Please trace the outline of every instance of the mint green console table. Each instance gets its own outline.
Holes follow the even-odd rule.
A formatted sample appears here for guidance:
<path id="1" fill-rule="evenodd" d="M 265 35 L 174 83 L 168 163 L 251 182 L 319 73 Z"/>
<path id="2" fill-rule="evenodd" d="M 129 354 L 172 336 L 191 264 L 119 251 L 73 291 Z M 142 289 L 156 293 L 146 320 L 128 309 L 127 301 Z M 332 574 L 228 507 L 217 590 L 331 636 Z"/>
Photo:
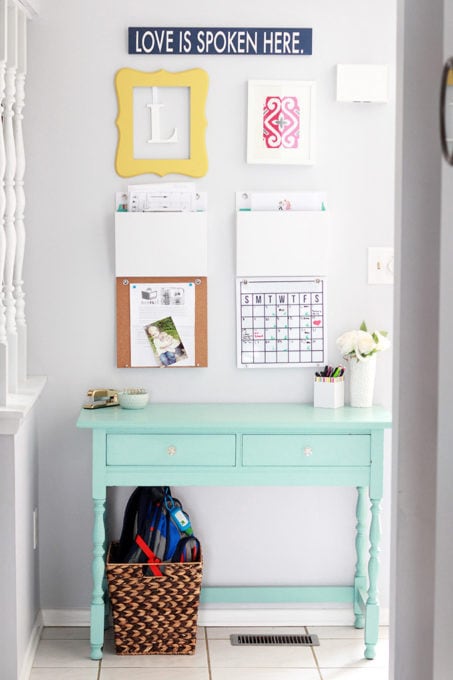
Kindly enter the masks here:
<path id="1" fill-rule="evenodd" d="M 94 527 L 93 532 L 93 589 L 91 609 L 91 658 L 101 659 L 104 638 L 106 533 L 104 519 L 107 486 L 185 485 L 240 486 L 270 485 L 315 486 L 353 486 L 357 488 L 356 561 L 354 582 L 350 585 L 333 587 L 205 587 L 202 591 L 202 602 L 352 602 L 356 628 L 365 628 L 365 658 L 373 659 L 378 635 L 379 611 L 377 587 L 380 528 L 379 516 L 383 487 L 383 450 L 384 430 L 391 427 L 390 414 L 380 407 L 324 409 L 302 404 L 211 404 L 151 404 L 142 410 L 124 410 L 118 407 L 82 411 L 76 426 L 92 430 Z M 368 505 L 371 513 L 370 529 L 367 537 Z"/>

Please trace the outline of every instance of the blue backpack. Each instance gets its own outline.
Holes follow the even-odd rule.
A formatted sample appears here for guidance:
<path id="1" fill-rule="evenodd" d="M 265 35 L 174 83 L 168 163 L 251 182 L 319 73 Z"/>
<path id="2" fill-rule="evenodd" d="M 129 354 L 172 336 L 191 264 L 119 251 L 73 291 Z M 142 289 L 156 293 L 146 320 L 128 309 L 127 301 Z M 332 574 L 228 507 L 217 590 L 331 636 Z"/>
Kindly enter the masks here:
<path id="1" fill-rule="evenodd" d="M 201 556 L 200 542 L 193 534 L 189 516 L 183 509 L 179 500 L 173 497 L 169 487 L 137 487 L 129 498 L 125 511 L 121 536 L 118 551 L 118 561 L 125 563 L 148 563 L 153 573 L 157 576 L 162 575 L 159 569 L 153 565 L 163 562 L 190 562 L 199 561 Z"/>

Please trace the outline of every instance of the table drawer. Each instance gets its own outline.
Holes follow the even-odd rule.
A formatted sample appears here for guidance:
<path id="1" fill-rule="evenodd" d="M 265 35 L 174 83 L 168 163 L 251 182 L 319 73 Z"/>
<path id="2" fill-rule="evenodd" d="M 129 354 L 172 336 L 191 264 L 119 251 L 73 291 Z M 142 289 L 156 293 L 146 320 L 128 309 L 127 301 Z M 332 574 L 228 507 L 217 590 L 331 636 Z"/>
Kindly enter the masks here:
<path id="1" fill-rule="evenodd" d="M 205 435 L 139 434 L 135 435 L 125 434 L 107 435 L 107 466 L 132 466 L 234 466 L 236 458 L 236 439 L 234 435 Z"/>
<path id="2" fill-rule="evenodd" d="M 370 465 L 370 435 L 362 435 L 338 434 L 332 435 L 243 435 L 243 466 L 365 466 Z"/>

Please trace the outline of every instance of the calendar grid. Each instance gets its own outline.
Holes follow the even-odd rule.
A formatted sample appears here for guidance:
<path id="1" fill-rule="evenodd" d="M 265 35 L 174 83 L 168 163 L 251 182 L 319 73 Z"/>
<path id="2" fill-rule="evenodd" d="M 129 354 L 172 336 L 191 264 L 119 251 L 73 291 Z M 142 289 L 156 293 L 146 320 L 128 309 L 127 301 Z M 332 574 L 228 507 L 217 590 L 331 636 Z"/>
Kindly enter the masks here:
<path id="1" fill-rule="evenodd" d="M 239 366 L 269 367 L 268 366 L 290 367 L 319 365 L 326 361 L 326 336 L 325 332 L 326 282 L 325 277 L 273 278 L 238 279 L 238 360 Z"/>

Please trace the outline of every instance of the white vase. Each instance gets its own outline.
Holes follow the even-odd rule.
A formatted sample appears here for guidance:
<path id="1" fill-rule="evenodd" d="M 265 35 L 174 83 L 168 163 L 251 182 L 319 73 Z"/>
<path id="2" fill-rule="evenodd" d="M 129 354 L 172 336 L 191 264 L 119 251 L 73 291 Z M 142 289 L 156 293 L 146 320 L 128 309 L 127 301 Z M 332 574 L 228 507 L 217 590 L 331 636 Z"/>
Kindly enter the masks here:
<path id="1" fill-rule="evenodd" d="M 354 359 L 349 360 L 350 394 L 350 405 L 354 407 L 368 407 L 372 406 L 376 371 L 376 354 L 361 361 Z"/>

